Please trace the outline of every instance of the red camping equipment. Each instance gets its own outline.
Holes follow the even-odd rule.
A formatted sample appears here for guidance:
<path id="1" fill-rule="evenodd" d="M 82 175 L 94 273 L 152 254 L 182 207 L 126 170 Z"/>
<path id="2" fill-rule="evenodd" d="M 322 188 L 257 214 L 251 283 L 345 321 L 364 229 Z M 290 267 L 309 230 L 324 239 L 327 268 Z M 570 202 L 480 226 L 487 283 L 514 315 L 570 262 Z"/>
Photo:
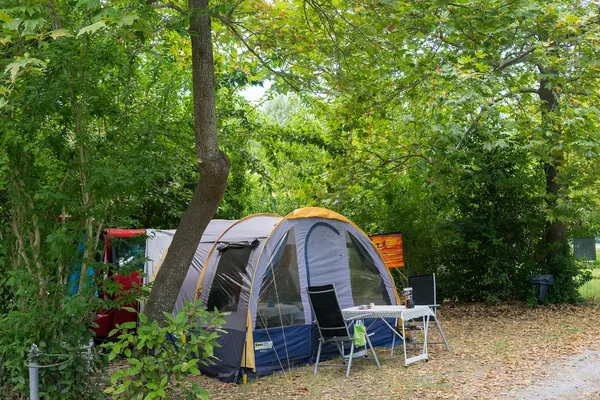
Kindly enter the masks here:
<path id="1" fill-rule="evenodd" d="M 103 259 L 105 264 L 110 264 L 107 275 L 98 279 L 111 279 L 120 285 L 120 290 L 112 296 L 107 293 L 100 293 L 102 297 L 117 301 L 128 292 L 135 288 L 133 283 L 142 287 L 145 256 L 145 240 L 141 240 L 140 236 L 145 236 L 145 229 L 105 229 L 106 236 Z M 133 304 L 121 304 L 119 308 L 108 310 L 99 310 L 93 321 L 99 326 L 93 329 L 97 337 L 107 337 L 110 331 L 120 324 L 131 321 L 137 321 L 137 313 L 127 311 L 122 307 L 132 307 L 139 311 L 139 304 L 136 300 Z"/>

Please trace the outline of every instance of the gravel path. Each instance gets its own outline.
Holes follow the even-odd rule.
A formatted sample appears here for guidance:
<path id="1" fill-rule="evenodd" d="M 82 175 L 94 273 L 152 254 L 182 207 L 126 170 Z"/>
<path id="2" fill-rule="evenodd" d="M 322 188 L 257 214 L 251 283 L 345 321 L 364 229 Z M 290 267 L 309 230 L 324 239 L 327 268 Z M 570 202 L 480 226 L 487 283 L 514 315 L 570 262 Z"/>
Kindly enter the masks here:
<path id="1" fill-rule="evenodd" d="M 517 390 L 511 393 L 511 397 L 519 399 L 600 399 L 600 350 L 586 350 L 581 354 L 569 357 L 567 360 L 554 364 L 549 365 L 538 373 L 539 378 L 529 386 L 523 389 Z"/>

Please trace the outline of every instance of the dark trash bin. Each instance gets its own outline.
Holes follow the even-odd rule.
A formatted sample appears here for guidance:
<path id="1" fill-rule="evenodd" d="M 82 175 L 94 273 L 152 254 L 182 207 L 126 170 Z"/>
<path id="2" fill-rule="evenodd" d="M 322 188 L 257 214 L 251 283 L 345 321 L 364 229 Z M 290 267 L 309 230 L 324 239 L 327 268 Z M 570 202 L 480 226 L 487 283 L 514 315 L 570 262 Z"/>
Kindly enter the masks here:
<path id="1" fill-rule="evenodd" d="M 537 301 L 541 304 L 545 303 L 547 296 L 549 287 L 554 284 L 554 280 L 553 275 L 538 274 L 534 274 L 530 276 L 531 282 L 535 284 L 538 290 Z"/>

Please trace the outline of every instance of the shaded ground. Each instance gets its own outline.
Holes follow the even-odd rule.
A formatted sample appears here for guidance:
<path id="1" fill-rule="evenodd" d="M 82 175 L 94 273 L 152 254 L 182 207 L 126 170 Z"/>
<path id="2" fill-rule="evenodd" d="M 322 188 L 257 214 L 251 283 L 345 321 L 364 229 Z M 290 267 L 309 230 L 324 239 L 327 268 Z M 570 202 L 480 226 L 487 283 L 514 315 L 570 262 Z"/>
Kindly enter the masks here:
<path id="1" fill-rule="evenodd" d="M 245 385 L 224 384 L 206 377 L 198 377 L 199 383 L 207 388 L 214 399 L 362 399 L 395 399 L 407 397 L 441 399 L 536 398 L 557 395 L 561 398 L 586 398 L 595 396 L 594 392 L 600 390 L 600 380 L 588 380 L 589 387 L 574 379 L 580 377 L 579 369 L 590 369 L 589 364 L 600 364 L 600 357 L 593 353 L 583 353 L 587 349 L 598 350 L 600 346 L 600 307 L 589 304 L 576 306 L 552 306 L 534 309 L 521 305 L 443 307 L 440 314 L 442 325 L 452 348 L 451 352 L 438 345 L 430 347 L 430 362 L 417 362 L 404 369 L 399 356 L 389 357 L 389 348 L 378 348 L 378 355 L 382 362 L 382 369 L 378 371 L 372 361 L 360 361 L 353 366 L 350 378 L 346 379 L 342 368 L 323 368 L 317 377 L 312 376 L 312 367 L 303 367 L 284 374 L 276 374 Z M 569 392 L 543 392 L 542 390 L 568 390 Z M 577 358 L 568 358 L 578 354 L 585 354 Z M 569 373 L 568 364 L 575 365 Z"/>

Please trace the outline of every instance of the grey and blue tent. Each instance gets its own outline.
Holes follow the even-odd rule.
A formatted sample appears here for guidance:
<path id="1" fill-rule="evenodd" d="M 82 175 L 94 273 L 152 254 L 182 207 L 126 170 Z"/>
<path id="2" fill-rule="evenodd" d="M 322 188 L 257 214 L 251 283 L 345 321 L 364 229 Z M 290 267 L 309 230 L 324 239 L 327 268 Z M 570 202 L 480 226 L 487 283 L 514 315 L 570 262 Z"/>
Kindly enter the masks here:
<path id="1" fill-rule="evenodd" d="M 327 209 L 311 207 L 296 210 L 284 217 L 267 214 L 257 214 L 236 221 L 212 220 L 204 233 L 177 299 L 175 311 L 183 308 L 184 302 L 199 299 L 209 308 L 229 312 L 224 329 L 228 332 L 220 338 L 221 347 L 215 349 L 216 363 L 202 369 L 204 373 L 228 382 L 235 382 L 244 374 L 259 376 L 281 371 L 312 362 L 318 344 L 306 287 L 330 284 L 335 284 L 341 308 L 364 304 L 398 304 L 399 300 L 390 274 L 380 255 L 368 236 L 346 217 Z M 382 321 L 376 321 L 369 331 L 374 345 L 390 345 L 392 333 Z"/>

